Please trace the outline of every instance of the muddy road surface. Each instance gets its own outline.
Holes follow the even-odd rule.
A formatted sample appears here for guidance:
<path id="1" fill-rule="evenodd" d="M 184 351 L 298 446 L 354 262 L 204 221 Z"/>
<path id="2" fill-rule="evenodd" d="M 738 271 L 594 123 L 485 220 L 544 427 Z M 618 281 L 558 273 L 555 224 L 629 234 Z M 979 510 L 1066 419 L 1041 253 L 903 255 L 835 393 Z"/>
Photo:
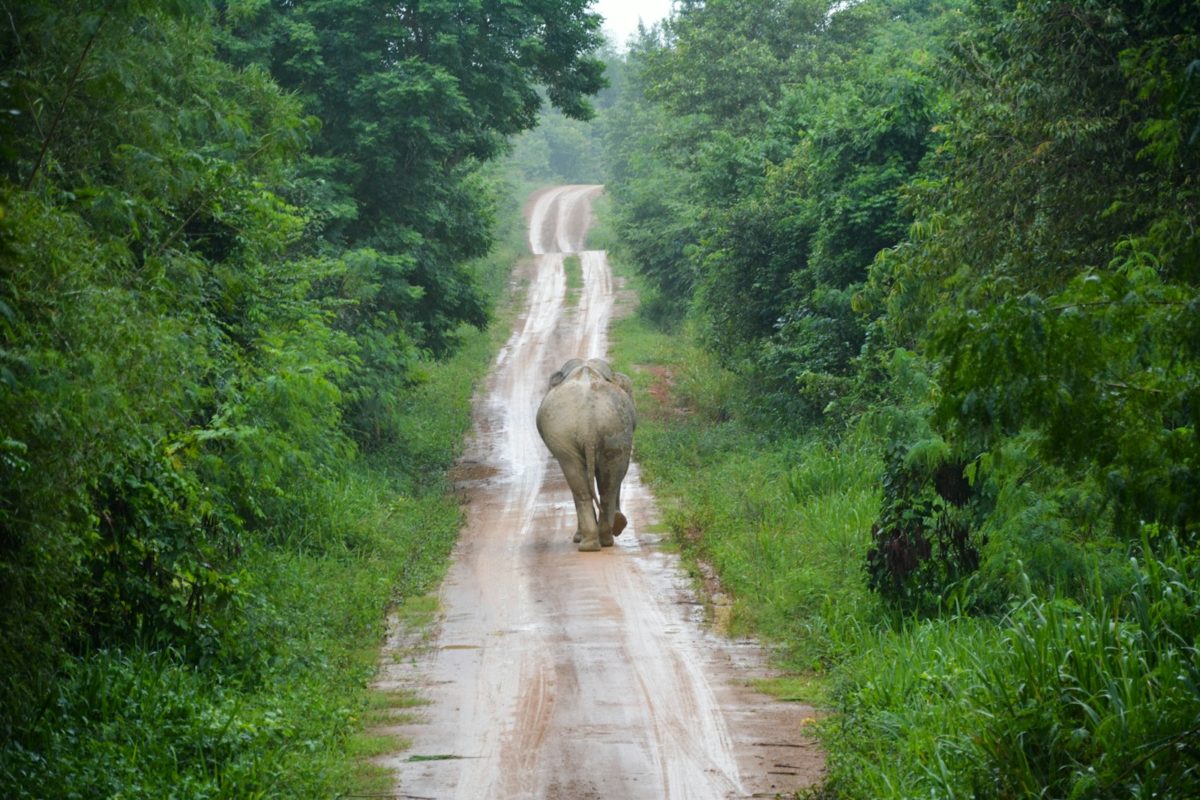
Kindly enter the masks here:
<path id="1" fill-rule="evenodd" d="M 615 284 L 604 252 L 584 249 L 596 186 L 563 186 L 537 193 L 527 208 L 533 257 L 514 277 L 524 289 L 524 309 L 476 401 L 475 428 L 459 471 L 469 517 L 440 593 L 441 613 L 432 640 L 413 650 L 411 642 L 393 642 L 380 683 L 385 688 L 410 688 L 431 702 L 417 710 L 420 721 L 393 729 L 413 743 L 408 751 L 380 760 L 396 772 L 395 797 L 436 799 L 663 800 L 786 796 L 819 780 L 823 757 L 803 725 L 815 713 L 806 706 L 775 701 L 748 688 L 751 677 L 767 675 L 761 651 L 753 642 L 727 639 L 709 630 L 677 557 L 658 547 L 662 535 L 650 531 L 659 517 L 653 498 L 641 483 L 635 462 L 624 485 L 623 507 L 630 524 L 614 547 L 590 554 L 576 551 L 574 510 L 569 489 L 535 429 L 535 414 L 549 375 L 569 358 L 605 355 Z M 581 258 L 584 287 L 568 293 L 562 260 L 569 253 Z"/>

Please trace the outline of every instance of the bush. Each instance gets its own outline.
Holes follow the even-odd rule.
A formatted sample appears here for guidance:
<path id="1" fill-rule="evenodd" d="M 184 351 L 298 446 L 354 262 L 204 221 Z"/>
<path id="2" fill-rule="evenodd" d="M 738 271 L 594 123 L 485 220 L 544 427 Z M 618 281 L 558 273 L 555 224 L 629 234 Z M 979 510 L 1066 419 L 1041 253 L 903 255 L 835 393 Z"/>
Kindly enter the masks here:
<path id="1" fill-rule="evenodd" d="M 904 613 L 933 614 L 945 606 L 950 590 L 977 570 L 986 539 L 977 533 L 975 515 L 970 504 L 974 493 L 964 473 L 964 464 L 950 457 L 942 441 L 934 439 L 909 447 L 894 445 L 887 456 L 883 479 L 883 507 L 879 518 L 870 531 L 875 545 L 867 552 L 868 585 Z"/>

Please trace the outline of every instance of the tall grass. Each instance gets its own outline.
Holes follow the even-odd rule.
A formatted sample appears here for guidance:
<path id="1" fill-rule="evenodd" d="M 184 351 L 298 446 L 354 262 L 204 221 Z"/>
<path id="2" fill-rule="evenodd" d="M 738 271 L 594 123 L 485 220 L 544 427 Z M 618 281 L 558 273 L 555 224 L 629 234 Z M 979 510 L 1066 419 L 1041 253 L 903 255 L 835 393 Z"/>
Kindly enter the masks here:
<path id="1" fill-rule="evenodd" d="M 1149 557 L 1135 563 L 1136 581 L 1122 597 L 1081 604 L 1058 598 L 1028 598 L 997 621 L 957 617 L 911 622 L 885 633 L 846 662 L 839 675 L 841 715 L 825 729 L 831 749 L 831 784 L 842 797 L 1026 798 L 1188 798 L 1200 791 L 1200 627 L 1197 558 L 1172 547 L 1163 558 Z"/>

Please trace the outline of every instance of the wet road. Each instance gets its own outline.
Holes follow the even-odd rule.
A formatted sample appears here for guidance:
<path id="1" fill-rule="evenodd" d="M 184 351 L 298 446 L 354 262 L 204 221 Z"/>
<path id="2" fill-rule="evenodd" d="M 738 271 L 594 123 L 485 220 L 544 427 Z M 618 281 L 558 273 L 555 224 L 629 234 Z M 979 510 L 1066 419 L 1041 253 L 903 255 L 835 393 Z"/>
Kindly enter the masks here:
<path id="1" fill-rule="evenodd" d="M 575 526 L 572 498 L 557 466 L 537 435 L 534 418 L 549 375 L 570 357 L 604 356 L 614 303 L 614 281 L 604 252 L 583 249 L 597 186 L 564 186 L 540 192 L 528 204 L 532 258 L 514 277 L 526 284 L 524 309 L 476 401 L 476 426 L 459 471 L 468 500 L 468 521 L 440 592 L 441 614 L 434 640 L 416 652 L 386 658 L 380 685 L 412 689 L 432 702 L 418 711 L 422 721 L 394 729 L 413 742 L 410 750 L 379 760 L 396 771 L 396 797 L 470 800 L 531 798 L 607 800 L 766 797 L 818 782 L 822 761 L 818 748 L 801 730 L 810 708 L 771 700 L 747 688 L 748 678 L 766 674 L 760 649 L 750 641 L 731 641 L 707 630 L 676 557 L 656 547 L 661 536 L 648 531 L 659 515 L 633 464 L 623 488 L 623 508 L 631 524 L 612 549 L 580 554 L 571 541 Z M 568 298 L 562 259 L 567 253 L 580 255 L 585 286 L 577 298 Z"/>

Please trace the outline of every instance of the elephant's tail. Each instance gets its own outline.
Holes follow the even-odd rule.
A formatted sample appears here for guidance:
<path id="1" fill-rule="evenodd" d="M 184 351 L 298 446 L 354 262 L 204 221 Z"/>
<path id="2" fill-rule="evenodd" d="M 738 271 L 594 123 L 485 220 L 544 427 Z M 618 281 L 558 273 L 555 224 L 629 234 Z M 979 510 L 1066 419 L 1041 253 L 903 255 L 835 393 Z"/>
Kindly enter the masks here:
<path id="1" fill-rule="evenodd" d="M 596 448 L 594 443 L 589 442 L 584 449 L 585 473 L 590 496 L 598 511 L 600 504 L 597 490 L 596 475 Z"/>

